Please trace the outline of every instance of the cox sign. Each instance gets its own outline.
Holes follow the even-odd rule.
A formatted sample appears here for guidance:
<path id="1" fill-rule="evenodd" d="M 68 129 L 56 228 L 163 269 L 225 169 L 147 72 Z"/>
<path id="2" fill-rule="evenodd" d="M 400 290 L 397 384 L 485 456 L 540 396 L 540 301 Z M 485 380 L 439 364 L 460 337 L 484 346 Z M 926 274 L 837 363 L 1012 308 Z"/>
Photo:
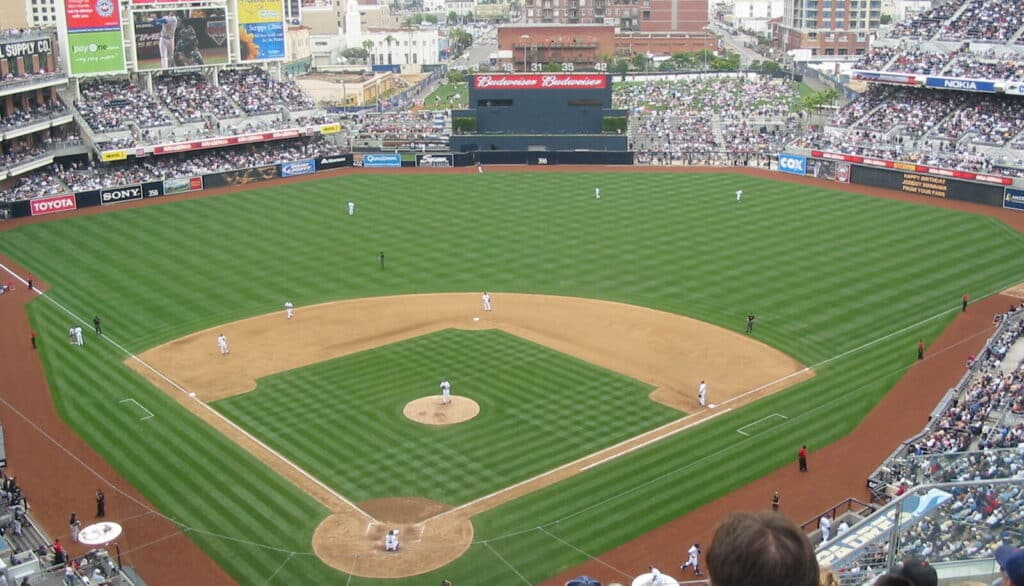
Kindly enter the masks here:
<path id="1" fill-rule="evenodd" d="M 806 175 L 807 169 L 807 160 L 805 156 L 801 156 L 782 153 L 779 156 L 778 170 L 787 173 L 799 175 Z"/>
<path id="2" fill-rule="evenodd" d="M 77 209 L 76 197 L 72 194 L 60 196 L 34 199 L 30 200 L 30 212 L 32 216 L 70 211 Z"/>
<path id="3" fill-rule="evenodd" d="M 368 153 L 364 155 L 363 162 L 363 167 L 401 167 L 402 164 L 401 155 L 396 153 L 384 154 Z"/>

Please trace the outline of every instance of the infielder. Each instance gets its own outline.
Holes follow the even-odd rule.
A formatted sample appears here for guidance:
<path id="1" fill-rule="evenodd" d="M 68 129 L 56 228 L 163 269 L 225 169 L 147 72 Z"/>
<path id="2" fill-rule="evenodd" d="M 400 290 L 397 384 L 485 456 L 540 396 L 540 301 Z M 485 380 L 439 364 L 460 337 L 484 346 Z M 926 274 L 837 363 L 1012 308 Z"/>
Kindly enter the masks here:
<path id="1" fill-rule="evenodd" d="M 352 217 L 355 213 L 355 203 L 351 201 L 350 200 L 347 204 L 348 210 L 348 215 Z"/>
<path id="2" fill-rule="evenodd" d="M 597 187 L 595 189 L 595 198 L 596 200 L 600 200 L 601 198 L 600 193 L 600 189 L 601 188 Z"/>
<path id="3" fill-rule="evenodd" d="M 491 311 L 492 309 L 491 302 L 491 298 L 489 294 L 485 291 L 482 296 L 482 302 L 484 311 Z"/>
<path id="4" fill-rule="evenodd" d="M 178 17 L 172 12 L 168 12 L 162 17 L 151 20 L 151 25 L 160 27 L 159 49 L 162 68 L 167 68 L 173 66 L 175 35 L 178 24 Z"/>
<path id="5" fill-rule="evenodd" d="M 293 318 L 293 303 L 290 301 L 285 301 L 284 306 L 287 320 Z"/>
<path id="6" fill-rule="evenodd" d="M 688 550 L 688 560 L 680 566 L 680 570 L 684 570 L 688 567 L 692 567 L 696 576 L 703 575 L 699 569 L 699 558 L 701 551 L 698 543 L 694 543 Z"/>
<path id="7" fill-rule="evenodd" d="M 451 386 L 450 382 L 446 379 L 443 379 L 440 383 L 440 388 L 442 392 L 442 404 L 451 404 L 451 399 L 450 394 Z"/>
<path id="8" fill-rule="evenodd" d="M 81 346 L 85 345 L 84 344 L 83 330 L 81 326 L 76 326 L 74 329 L 75 340 L 77 345 Z"/>
<path id="9" fill-rule="evenodd" d="M 75 345 L 77 345 L 77 343 L 74 326 L 72 326 L 69 330 L 69 340 L 70 344 Z"/>
<path id="10" fill-rule="evenodd" d="M 707 389 L 707 385 L 703 379 L 700 383 L 698 391 L 698 402 L 701 407 L 706 407 L 707 405 L 706 401 Z"/>
<path id="11" fill-rule="evenodd" d="M 220 352 L 223 355 L 227 355 L 229 352 L 228 338 L 223 334 L 219 334 L 217 341 Z"/>
<path id="12" fill-rule="evenodd" d="M 650 584 L 653 586 L 660 586 L 661 580 L 661 574 L 660 570 L 656 567 L 650 566 L 649 571 L 650 569 L 651 579 Z"/>
<path id="13" fill-rule="evenodd" d="M 743 194 L 743 190 L 737 190 L 736 193 L 736 201 L 737 203 L 741 202 Z"/>

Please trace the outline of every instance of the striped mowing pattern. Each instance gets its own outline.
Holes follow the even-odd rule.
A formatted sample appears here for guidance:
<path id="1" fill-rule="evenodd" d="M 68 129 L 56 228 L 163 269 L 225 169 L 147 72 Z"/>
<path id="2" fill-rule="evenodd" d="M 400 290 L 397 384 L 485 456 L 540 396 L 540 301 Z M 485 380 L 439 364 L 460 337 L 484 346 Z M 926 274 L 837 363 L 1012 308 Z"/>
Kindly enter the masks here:
<path id="1" fill-rule="evenodd" d="M 263 379 L 254 392 L 217 402 L 215 407 L 323 481 L 355 501 L 412 493 L 452 505 L 462 504 L 634 436 L 679 417 L 678 412 L 646 399 L 652 387 L 497 330 L 473 331 L 448 330 Z M 446 429 L 406 421 L 401 410 L 408 401 L 439 393 L 438 382 L 442 377 L 451 380 L 454 394 L 468 396 L 482 405 L 480 417 Z"/>
<path id="2" fill-rule="evenodd" d="M 823 445 L 847 433 L 913 361 L 916 339 L 932 339 L 950 315 L 913 326 L 944 311 L 955 311 L 965 290 L 977 298 L 1024 279 L 1019 268 L 1006 262 L 1024 252 L 1021 237 L 989 218 L 726 174 L 504 174 L 489 170 L 486 174 L 413 176 L 357 175 L 33 225 L 0 234 L 0 248 L 54 286 L 53 297 L 87 319 L 101 314 L 106 332 L 135 352 L 224 321 L 279 310 L 285 297 L 300 306 L 333 299 L 429 291 L 513 291 L 601 298 L 681 313 L 739 330 L 748 311 L 758 313 L 756 337 L 812 365 L 908 327 L 906 331 L 821 366 L 815 379 L 475 518 L 477 544 L 443 571 L 393 584 L 437 583 L 442 575 L 461 585 L 532 583 L 629 539 L 789 462 L 793 444 Z M 60 414 L 164 512 L 195 530 L 188 533 L 243 584 L 370 584 L 329 570 L 310 554 L 310 535 L 327 512 L 122 366 L 115 350 L 91 337 L 82 349 L 65 343 L 69 317 L 40 299 L 29 308 Z M 442 501 L 462 501 L 524 473 L 461 448 L 445 446 L 467 487 L 445 479 L 418 479 Z M 342 449 L 331 472 L 333 482 L 371 495 L 389 474 L 404 474 L 375 452 Z M 329 393 L 352 392 L 349 367 L 361 361 L 370 369 L 398 345 L 268 379 L 282 393 L 303 393 L 278 382 L 292 376 Z M 460 393 L 461 378 L 437 368 L 439 360 L 413 356 L 407 367 L 382 369 L 374 379 L 396 381 L 390 392 L 433 393 L 439 376 L 450 376 Z M 410 426 L 393 406 L 365 418 L 405 439 Z M 291 403 L 274 407 L 310 426 L 329 413 L 312 403 L 304 410 Z M 746 438 L 734 431 L 773 412 L 790 418 Z M 486 351 L 446 341 L 462 349 L 444 357 L 464 369 Z M 478 419 L 441 433 L 469 433 L 491 415 L 504 406 L 493 400 Z M 558 377 L 600 377 L 608 374 L 574 365 Z M 605 430 L 595 427 L 566 448 L 582 450 Z M 124 398 L 133 398 L 156 416 L 144 422 Z M 409 347 L 440 344 L 433 336 L 409 341 Z M 308 461 L 331 465 L 319 451 L 307 450 Z M 357 201 L 357 216 L 346 217 L 344 201 Z M 636 423 L 618 422 L 612 433 L 623 433 Z M 377 268 L 379 251 L 386 251 L 387 269 Z M 466 377 L 500 377 L 485 371 L 467 372 Z M 276 442 L 295 442 L 282 427 Z M 735 189 L 745 190 L 743 204 L 734 202 Z M 559 416 L 580 425 L 572 410 Z M 370 470 L 377 483 L 359 477 Z M 346 374 L 328 383 L 331 371 Z M 599 184 L 603 200 L 592 199 Z"/>

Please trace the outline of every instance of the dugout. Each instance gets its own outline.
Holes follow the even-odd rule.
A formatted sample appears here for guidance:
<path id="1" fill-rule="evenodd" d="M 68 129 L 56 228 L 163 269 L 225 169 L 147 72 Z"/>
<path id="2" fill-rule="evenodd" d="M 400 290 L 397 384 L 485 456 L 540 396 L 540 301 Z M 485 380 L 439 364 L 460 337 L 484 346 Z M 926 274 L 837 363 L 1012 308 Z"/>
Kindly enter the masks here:
<path id="1" fill-rule="evenodd" d="M 605 74 L 544 73 L 540 74 L 479 74 L 471 76 L 469 82 L 469 108 L 462 110 L 452 110 L 452 152 L 504 151 L 536 152 L 541 151 L 628 151 L 627 127 L 629 111 L 612 107 L 612 78 Z"/>

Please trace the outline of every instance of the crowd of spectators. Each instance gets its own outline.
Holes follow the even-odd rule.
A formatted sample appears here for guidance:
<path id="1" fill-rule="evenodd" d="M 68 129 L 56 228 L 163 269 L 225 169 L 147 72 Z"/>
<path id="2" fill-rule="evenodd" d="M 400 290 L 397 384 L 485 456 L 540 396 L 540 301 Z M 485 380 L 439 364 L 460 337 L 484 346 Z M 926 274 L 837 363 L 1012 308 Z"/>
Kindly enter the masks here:
<path id="1" fill-rule="evenodd" d="M 220 72 L 219 79 L 222 89 L 249 114 L 261 114 L 277 112 L 284 108 L 290 111 L 314 109 L 315 105 L 313 99 L 307 94 L 293 81 L 276 81 L 263 69 L 254 67 L 247 69 L 225 69 Z"/>
<path id="2" fill-rule="evenodd" d="M 786 81 L 761 76 L 703 75 L 677 80 L 638 84 L 627 84 L 616 88 L 613 98 L 614 106 L 630 111 L 629 133 L 630 145 L 639 163 L 670 164 L 677 162 L 695 164 L 757 164 L 758 156 L 776 152 L 797 134 L 799 116 L 792 111 L 797 96 Z"/>
<path id="3" fill-rule="evenodd" d="M 354 141 L 368 143 L 389 148 L 400 148 L 407 147 L 418 151 L 420 146 L 446 145 L 450 137 L 451 123 L 448 114 L 425 110 L 418 111 L 405 111 L 371 112 L 361 116 L 356 120 L 352 131 Z"/>
<path id="4" fill-rule="evenodd" d="M 894 88 L 889 98 L 884 100 L 881 104 L 852 127 L 884 132 L 889 132 L 898 126 L 900 134 L 916 138 L 923 135 L 948 115 L 968 102 L 972 95 L 965 92 L 943 92 L 901 88 Z"/>
<path id="5" fill-rule="evenodd" d="M 925 39 L 930 39 L 936 34 L 948 19 L 952 17 L 963 4 L 965 0 L 951 0 L 933 7 L 908 20 L 899 22 L 892 26 L 887 33 L 887 37 L 894 38 Z"/>
<path id="6" fill-rule="evenodd" d="M 967 5 L 960 14 L 945 24 L 939 31 L 939 40 L 948 41 L 958 41 L 966 39 L 1005 43 L 1024 25 L 1021 12 L 1024 8 L 1024 0 L 969 0 Z"/>
<path id="7" fill-rule="evenodd" d="M 204 115 L 211 115 L 218 119 L 227 119 L 241 117 L 242 113 L 238 106 L 217 87 L 209 83 L 200 72 L 188 72 L 181 74 L 167 74 L 154 76 L 153 83 L 156 95 L 165 106 L 183 123 L 199 122 L 204 120 Z"/>
<path id="8" fill-rule="evenodd" d="M 75 103 L 76 108 L 90 127 L 97 132 L 103 132 L 129 129 L 128 123 L 132 122 L 141 128 L 169 125 L 173 123 L 153 96 L 126 79 L 109 81 L 82 83 L 80 87 L 81 100 Z"/>
<path id="9" fill-rule="evenodd" d="M 1015 97 L 983 95 L 971 99 L 933 129 L 930 134 L 949 140 L 955 141 L 970 133 L 972 142 L 996 145 L 1004 145 L 1024 131 L 1024 111 L 1021 100 Z"/>
<path id="10" fill-rule="evenodd" d="M 35 105 L 27 109 L 17 109 L 0 117 L 0 129 L 5 131 L 30 124 L 64 114 L 68 113 L 68 108 L 62 103 L 57 101 L 48 103 L 41 105 Z"/>
<path id="11" fill-rule="evenodd" d="M 921 75 L 939 75 L 960 78 L 991 80 L 1024 81 L 1024 55 L 1011 51 L 997 51 L 991 48 L 984 51 L 974 51 L 963 48 L 948 52 L 920 48 L 915 45 L 901 47 L 892 46 L 872 48 L 863 55 L 854 66 L 854 69 L 864 70 L 909 73 Z"/>
<path id="12" fill-rule="evenodd" d="M 966 51 L 959 52 L 942 73 L 948 76 L 962 78 L 1017 81 L 1024 81 L 1024 56 L 1013 53 L 999 54 L 992 50 L 981 53 Z"/>

